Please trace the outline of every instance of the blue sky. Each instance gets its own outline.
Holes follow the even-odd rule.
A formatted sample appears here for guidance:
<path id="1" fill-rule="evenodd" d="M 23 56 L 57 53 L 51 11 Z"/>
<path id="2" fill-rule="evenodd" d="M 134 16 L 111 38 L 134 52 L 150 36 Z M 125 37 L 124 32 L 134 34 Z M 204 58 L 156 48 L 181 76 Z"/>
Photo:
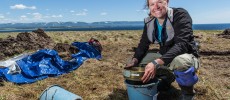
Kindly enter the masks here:
<path id="1" fill-rule="evenodd" d="M 111 21 L 143 21 L 144 18 L 147 17 L 147 10 L 143 9 L 145 4 L 145 0 L 1 0 L 0 9 L 0 23 L 14 23 L 21 22 L 19 23 L 42 22 L 55 22 L 53 21 L 63 22 L 70 21 L 75 22 L 79 21 L 84 22 L 88 22 Z M 188 10 L 193 20 L 194 25 L 195 24 L 218 23 L 230 23 L 230 0 L 174 0 L 170 0 L 169 5 L 171 7 L 182 7 Z"/>

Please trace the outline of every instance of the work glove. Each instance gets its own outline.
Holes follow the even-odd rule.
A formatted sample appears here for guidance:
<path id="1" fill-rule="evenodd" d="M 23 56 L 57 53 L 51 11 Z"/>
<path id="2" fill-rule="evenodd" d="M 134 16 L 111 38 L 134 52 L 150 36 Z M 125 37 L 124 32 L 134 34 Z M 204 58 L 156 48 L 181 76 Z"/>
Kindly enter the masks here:
<path id="1" fill-rule="evenodd" d="M 138 63 L 138 59 L 136 58 L 132 58 L 132 60 L 128 61 L 128 62 L 125 67 L 125 69 L 129 69 L 130 68 L 137 65 Z"/>

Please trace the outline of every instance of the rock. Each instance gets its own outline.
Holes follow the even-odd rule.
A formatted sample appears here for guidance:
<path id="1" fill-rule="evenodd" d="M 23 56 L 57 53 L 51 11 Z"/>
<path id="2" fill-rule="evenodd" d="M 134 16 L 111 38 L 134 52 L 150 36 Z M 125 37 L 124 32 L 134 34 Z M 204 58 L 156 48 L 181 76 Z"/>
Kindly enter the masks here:
<path id="1" fill-rule="evenodd" d="M 226 29 L 222 32 L 222 35 L 230 35 L 230 28 Z"/>

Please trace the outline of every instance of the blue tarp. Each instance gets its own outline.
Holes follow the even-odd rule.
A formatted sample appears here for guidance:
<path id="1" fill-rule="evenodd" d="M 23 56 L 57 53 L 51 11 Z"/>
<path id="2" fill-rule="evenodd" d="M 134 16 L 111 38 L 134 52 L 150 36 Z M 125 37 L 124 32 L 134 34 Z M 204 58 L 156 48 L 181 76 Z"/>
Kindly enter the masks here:
<path id="1" fill-rule="evenodd" d="M 74 54 L 71 55 L 72 59 L 68 61 L 66 61 L 60 58 L 58 54 L 55 50 L 45 49 L 40 50 L 24 58 L 20 59 L 16 61 L 17 65 L 20 67 L 21 71 L 21 73 L 13 74 L 7 74 L 7 73 L 9 70 L 9 68 L 0 68 L 0 77 L 1 77 L 8 81 L 19 84 L 31 83 L 44 79 L 48 77 L 52 77 L 61 75 L 69 72 L 75 70 L 82 65 L 85 60 L 91 58 L 95 58 L 99 60 L 102 58 L 101 53 L 96 49 L 92 46 L 87 43 L 89 42 L 75 42 L 71 44 L 76 47 L 80 50 L 78 53 Z"/>

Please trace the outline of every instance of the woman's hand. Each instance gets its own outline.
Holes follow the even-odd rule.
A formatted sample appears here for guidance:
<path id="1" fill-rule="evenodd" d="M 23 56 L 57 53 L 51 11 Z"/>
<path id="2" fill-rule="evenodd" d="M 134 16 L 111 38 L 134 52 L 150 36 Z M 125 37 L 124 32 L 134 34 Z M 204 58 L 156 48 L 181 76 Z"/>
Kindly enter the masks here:
<path id="1" fill-rule="evenodd" d="M 154 78 L 156 73 L 156 69 L 155 65 L 151 62 L 147 64 L 145 68 L 145 72 L 142 78 L 141 78 L 144 84 L 145 83 L 149 81 L 149 80 Z"/>
<path id="2" fill-rule="evenodd" d="M 125 69 L 131 68 L 131 67 L 135 66 L 138 62 L 139 61 L 135 58 L 134 58 L 126 64 Z"/>

